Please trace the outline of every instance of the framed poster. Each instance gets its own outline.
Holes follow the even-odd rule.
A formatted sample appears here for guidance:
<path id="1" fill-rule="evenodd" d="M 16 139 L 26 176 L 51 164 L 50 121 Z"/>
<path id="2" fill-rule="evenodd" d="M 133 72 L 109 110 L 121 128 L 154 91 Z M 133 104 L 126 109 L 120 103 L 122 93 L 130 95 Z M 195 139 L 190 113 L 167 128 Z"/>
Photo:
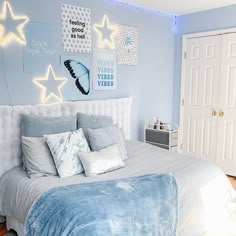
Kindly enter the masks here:
<path id="1" fill-rule="evenodd" d="M 117 63 L 119 64 L 132 65 L 136 65 L 137 63 L 138 40 L 138 29 L 133 27 L 123 25 L 119 25 L 119 30 L 117 36 Z"/>
<path id="2" fill-rule="evenodd" d="M 91 45 L 91 9 L 86 8 L 82 8 L 77 6 L 65 4 L 61 4 L 62 25 L 63 45 L 65 53 L 66 52 L 74 52 L 87 53 L 91 53 L 92 50 Z"/>
<path id="3" fill-rule="evenodd" d="M 61 43 L 58 39 L 60 36 L 60 28 L 53 25 L 46 24 L 34 22 L 29 22 L 26 28 L 25 32 L 27 39 L 27 43 L 23 50 L 23 68 L 25 73 L 29 73 L 38 74 L 42 73 L 48 65 L 52 65 L 55 71 L 60 71 L 60 54 L 59 54 L 61 47 Z"/>
<path id="4" fill-rule="evenodd" d="M 112 90 L 116 89 L 117 84 L 116 75 L 116 52 L 115 50 L 105 49 L 94 49 L 93 52 L 93 89 L 96 90 Z"/>
<path id="5" fill-rule="evenodd" d="M 69 80 L 68 81 L 65 91 L 66 93 L 70 99 L 77 98 L 83 96 L 88 96 L 90 93 L 90 69 L 91 65 L 90 62 L 89 57 L 84 55 L 85 54 L 78 54 L 77 56 L 73 55 L 62 55 L 61 58 L 61 68 L 63 69 L 65 77 Z"/>

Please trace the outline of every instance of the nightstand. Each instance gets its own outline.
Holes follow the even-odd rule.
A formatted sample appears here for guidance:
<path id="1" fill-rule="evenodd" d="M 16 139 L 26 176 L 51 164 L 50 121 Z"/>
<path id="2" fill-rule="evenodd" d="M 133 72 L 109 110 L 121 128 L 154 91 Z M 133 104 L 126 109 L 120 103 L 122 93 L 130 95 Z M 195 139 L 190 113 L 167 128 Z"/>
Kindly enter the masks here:
<path id="1" fill-rule="evenodd" d="M 154 129 L 146 127 L 145 130 L 144 134 L 144 138 L 145 142 L 171 151 L 177 152 L 178 150 L 178 130 L 164 130 Z"/>

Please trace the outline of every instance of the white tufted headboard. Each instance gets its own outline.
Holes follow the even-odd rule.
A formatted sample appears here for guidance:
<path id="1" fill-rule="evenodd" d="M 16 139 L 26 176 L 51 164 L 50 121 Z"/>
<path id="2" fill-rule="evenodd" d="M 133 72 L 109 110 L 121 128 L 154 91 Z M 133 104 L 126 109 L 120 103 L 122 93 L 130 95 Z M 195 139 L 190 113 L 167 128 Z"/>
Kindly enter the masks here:
<path id="1" fill-rule="evenodd" d="M 132 98 L 120 98 L 122 99 L 100 100 L 88 101 L 68 102 L 46 105 L 24 106 L 0 106 L 0 178 L 7 171 L 12 168 L 21 164 L 21 158 L 22 154 L 21 145 L 21 131 L 20 127 L 21 119 L 21 114 L 31 114 L 43 116 L 72 116 L 79 112 L 90 114 L 99 115 L 103 115 L 112 116 L 114 123 L 119 125 L 119 127 L 123 129 L 126 139 L 130 139 L 130 119 Z"/>

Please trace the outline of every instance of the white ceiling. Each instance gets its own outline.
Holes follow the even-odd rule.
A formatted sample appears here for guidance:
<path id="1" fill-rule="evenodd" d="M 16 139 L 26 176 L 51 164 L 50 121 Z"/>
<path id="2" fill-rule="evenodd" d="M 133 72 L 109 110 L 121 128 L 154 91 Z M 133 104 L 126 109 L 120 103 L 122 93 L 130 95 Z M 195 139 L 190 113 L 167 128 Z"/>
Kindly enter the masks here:
<path id="1" fill-rule="evenodd" d="M 195 12 L 207 10 L 220 7 L 236 4 L 236 0 L 118 0 L 118 1 L 127 3 L 142 6 L 149 9 L 152 9 L 169 13 L 176 15 L 181 15 Z"/>

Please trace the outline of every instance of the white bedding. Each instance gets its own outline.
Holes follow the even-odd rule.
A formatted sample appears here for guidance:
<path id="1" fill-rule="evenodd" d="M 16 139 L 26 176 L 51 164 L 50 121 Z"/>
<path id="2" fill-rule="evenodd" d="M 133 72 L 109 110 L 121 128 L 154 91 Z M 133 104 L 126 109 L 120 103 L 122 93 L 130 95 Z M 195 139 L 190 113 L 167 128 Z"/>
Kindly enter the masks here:
<path id="1" fill-rule="evenodd" d="M 179 236 L 198 236 L 203 235 L 209 225 L 208 218 L 209 220 L 209 209 L 211 214 L 216 214 L 216 208 L 214 208 L 213 203 L 218 207 L 225 204 L 234 192 L 228 180 L 222 171 L 215 166 L 203 160 L 197 159 L 171 152 L 146 144 L 134 141 L 128 141 L 126 142 L 129 159 L 125 161 L 126 167 L 100 176 L 86 178 L 83 174 L 72 177 L 61 179 L 57 177 L 45 177 L 34 179 L 29 179 L 23 171 L 19 168 L 14 168 L 6 173 L 0 180 L 0 215 L 16 218 L 20 223 L 24 223 L 28 212 L 33 202 L 44 192 L 54 187 L 72 184 L 121 178 L 143 175 L 153 173 L 171 172 L 177 179 L 179 190 Z"/>

